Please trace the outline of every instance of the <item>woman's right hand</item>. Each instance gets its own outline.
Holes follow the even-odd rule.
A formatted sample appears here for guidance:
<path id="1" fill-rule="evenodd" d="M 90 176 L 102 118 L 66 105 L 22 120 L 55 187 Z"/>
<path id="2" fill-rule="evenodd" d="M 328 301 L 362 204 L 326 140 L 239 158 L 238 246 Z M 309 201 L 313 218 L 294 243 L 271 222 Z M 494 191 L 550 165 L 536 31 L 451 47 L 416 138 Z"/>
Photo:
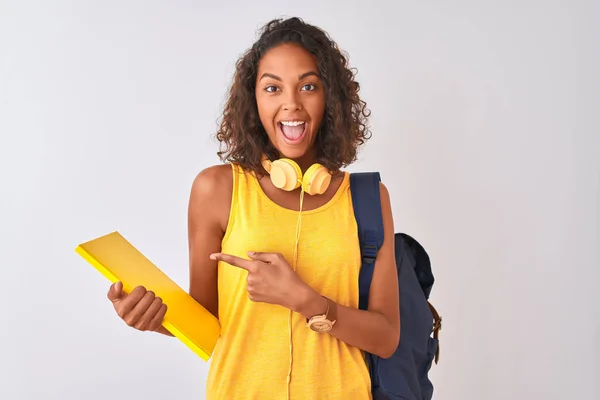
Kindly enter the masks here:
<path id="1" fill-rule="evenodd" d="M 116 282 L 111 285 L 107 294 L 108 299 L 112 302 L 115 309 L 120 318 L 126 322 L 129 326 L 141 331 L 149 331 L 162 332 L 161 326 L 168 307 L 162 301 L 161 297 L 156 297 L 154 293 L 145 289 L 143 286 L 137 286 L 127 295 L 123 290 L 123 286 L 121 282 Z"/>

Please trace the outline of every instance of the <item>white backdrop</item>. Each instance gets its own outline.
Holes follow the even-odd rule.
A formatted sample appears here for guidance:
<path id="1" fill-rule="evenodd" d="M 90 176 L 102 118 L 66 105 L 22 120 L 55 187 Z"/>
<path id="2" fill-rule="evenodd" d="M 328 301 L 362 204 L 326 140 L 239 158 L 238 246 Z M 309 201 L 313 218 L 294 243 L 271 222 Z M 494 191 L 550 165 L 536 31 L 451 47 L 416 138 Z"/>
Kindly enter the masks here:
<path id="1" fill-rule="evenodd" d="M 0 398 L 9 400 L 34 399 L 203 399 L 207 365 L 175 339 L 134 331 L 119 320 L 105 296 L 109 283 L 74 252 L 76 244 L 117 229 L 187 290 L 188 282 L 186 215 L 190 184 L 199 170 L 218 162 L 212 137 L 237 56 L 253 42 L 255 30 L 269 18 L 295 14 L 326 29 L 349 54 L 372 112 L 373 137 L 351 170 L 380 170 L 392 196 L 396 227 L 417 237 L 430 252 L 437 280 L 432 297 L 444 317 L 440 366 L 432 368 L 436 400 L 600 399 L 600 302 L 596 291 L 600 262 L 600 156 L 599 3 L 591 1 L 448 1 L 368 3 L 364 1 L 293 2 L 262 0 L 257 2 L 143 1 L 0 1 L 0 305 Z"/>

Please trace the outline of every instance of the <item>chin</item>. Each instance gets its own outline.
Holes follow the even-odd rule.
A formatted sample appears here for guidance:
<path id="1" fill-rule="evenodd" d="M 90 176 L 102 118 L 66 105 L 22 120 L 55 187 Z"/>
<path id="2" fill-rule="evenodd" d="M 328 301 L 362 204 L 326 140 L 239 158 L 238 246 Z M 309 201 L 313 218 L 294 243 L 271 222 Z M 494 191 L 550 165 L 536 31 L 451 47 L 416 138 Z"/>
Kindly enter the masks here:
<path id="1" fill-rule="evenodd" d="M 296 148 L 298 147 L 290 148 L 290 147 L 286 145 L 281 145 L 283 146 L 278 146 L 278 150 L 282 157 L 291 159 L 296 160 L 300 159 L 307 155 L 309 153 L 309 149 L 305 148 Z"/>

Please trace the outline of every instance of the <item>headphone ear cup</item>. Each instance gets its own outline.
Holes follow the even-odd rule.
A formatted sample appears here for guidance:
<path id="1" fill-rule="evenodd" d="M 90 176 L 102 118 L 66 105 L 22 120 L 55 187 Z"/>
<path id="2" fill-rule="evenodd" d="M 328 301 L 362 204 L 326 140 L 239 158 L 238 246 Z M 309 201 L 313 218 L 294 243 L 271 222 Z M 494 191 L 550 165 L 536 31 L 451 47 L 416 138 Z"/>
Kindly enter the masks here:
<path id="1" fill-rule="evenodd" d="M 323 194 L 328 188 L 330 184 L 331 180 L 331 173 L 324 167 L 320 164 L 314 164 L 305 172 L 302 182 L 303 190 L 310 195 Z"/>
<path id="2" fill-rule="evenodd" d="M 301 186 L 302 178 L 302 173 L 300 167 L 292 160 L 283 158 L 275 161 L 271 162 L 270 173 L 270 177 L 273 184 L 276 187 L 283 190 L 291 191 Z"/>
<path id="3" fill-rule="evenodd" d="M 263 155 L 262 160 L 261 158 L 261 163 L 264 169 L 270 174 L 271 170 L 271 167 L 272 163 L 267 157 Z"/>

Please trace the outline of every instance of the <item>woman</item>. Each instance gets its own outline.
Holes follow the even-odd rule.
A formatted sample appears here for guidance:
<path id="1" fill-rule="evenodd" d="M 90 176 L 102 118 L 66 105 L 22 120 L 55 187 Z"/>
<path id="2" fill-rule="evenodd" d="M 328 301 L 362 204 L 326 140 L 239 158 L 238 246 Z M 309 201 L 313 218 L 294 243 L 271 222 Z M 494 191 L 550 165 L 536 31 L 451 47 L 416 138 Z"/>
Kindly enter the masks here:
<path id="1" fill-rule="evenodd" d="M 387 189 L 381 184 L 385 239 L 376 262 L 368 311 L 358 310 L 358 279 L 361 259 L 349 185 L 349 174 L 340 170 L 355 160 L 358 148 L 368 138 L 366 105 L 358 96 L 359 87 L 343 55 L 323 31 L 296 18 L 272 21 L 265 26 L 258 41 L 239 60 L 217 137 L 222 146 L 219 156 L 228 164 L 210 167 L 200 172 L 192 184 L 189 206 L 190 295 L 221 320 L 222 333 L 213 354 L 207 385 L 207 399 L 231 400 L 260 399 L 370 399 L 370 379 L 363 351 L 390 357 L 398 344 L 400 328 L 391 207 Z M 120 317 L 134 328 L 170 334 L 160 326 L 167 307 L 154 294 L 140 286 L 126 296 L 118 282 L 110 288 L 108 295 Z M 281 158 L 292 159 L 298 165 L 284 161 L 276 161 Z M 305 182 L 297 188 L 296 181 Z"/>

